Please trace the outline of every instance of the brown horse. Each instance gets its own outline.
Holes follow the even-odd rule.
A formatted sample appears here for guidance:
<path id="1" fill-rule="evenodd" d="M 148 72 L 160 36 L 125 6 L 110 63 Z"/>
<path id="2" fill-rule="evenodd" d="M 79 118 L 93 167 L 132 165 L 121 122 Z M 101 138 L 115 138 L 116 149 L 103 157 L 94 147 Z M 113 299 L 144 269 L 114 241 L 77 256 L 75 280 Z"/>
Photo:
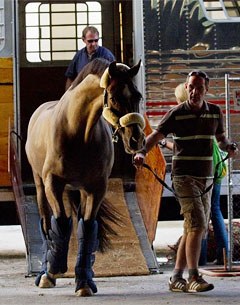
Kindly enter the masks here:
<path id="1" fill-rule="evenodd" d="M 141 114 L 137 113 L 141 95 L 131 79 L 138 73 L 140 62 L 131 68 L 123 64 L 110 63 L 101 59 L 96 59 L 85 67 L 59 101 L 54 101 L 43 104 L 34 112 L 29 122 L 26 149 L 27 156 L 32 169 L 37 192 L 37 199 L 41 222 L 40 228 L 43 241 L 43 250 L 42 269 L 35 281 L 36 285 L 42 288 L 55 287 L 57 278 L 67 271 L 67 261 L 68 247 L 72 226 L 72 220 L 71 216 L 73 200 L 68 189 L 72 188 L 80 190 L 80 200 L 78 212 L 78 250 L 75 269 L 76 285 L 76 295 L 81 296 L 89 296 L 98 291 L 93 278 L 94 251 L 102 248 L 108 232 L 103 232 L 110 226 L 103 226 L 98 220 L 98 214 L 107 214 L 104 198 L 114 159 L 114 149 L 112 141 L 117 133 L 121 136 L 126 153 L 135 153 L 143 148 L 145 137 L 143 132 L 144 120 Z M 102 233 L 101 239 L 98 232 Z"/>

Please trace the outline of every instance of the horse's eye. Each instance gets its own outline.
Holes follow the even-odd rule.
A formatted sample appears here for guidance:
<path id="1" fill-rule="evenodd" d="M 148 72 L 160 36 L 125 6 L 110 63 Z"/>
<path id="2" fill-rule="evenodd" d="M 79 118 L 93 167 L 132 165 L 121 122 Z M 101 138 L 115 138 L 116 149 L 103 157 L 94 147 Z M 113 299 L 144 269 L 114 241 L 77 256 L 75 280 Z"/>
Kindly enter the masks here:
<path id="1" fill-rule="evenodd" d="M 116 104 L 117 102 L 116 98 L 115 97 L 111 97 L 110 99 L 112 103 L 112 104 Z"/>

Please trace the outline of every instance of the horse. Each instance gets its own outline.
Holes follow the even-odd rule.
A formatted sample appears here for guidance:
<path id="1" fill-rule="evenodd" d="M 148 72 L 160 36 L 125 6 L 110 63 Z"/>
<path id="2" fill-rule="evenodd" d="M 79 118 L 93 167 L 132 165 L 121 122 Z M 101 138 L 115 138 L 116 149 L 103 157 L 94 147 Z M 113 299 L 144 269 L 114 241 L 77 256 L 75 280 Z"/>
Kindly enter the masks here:
<path id="1" fill-rule="evenodd" d="M 113 142 L 118 135 L 121 137 L 126 153 L 133 154 L 143 149 L 145 144 L 144 125 L 144 118 L 138 111 L 142 96 L 133 82 L 134 76 L 139 72 L 140 62 L 131 68 L 124 64 L 100 59 L 93 59 L 79 74 L 70 87 L 63 95 L 60 100 L 47 102 L 39 106 L 32 115 L 29 122 L 25 148 L 27 157 L 32 169 L 34 181 L 36 187 L 37 201 L 40 218 L 40 229 L 42 240 L 43 258 L 42 256 L 41 270 L 36 278 L 35 283 L 39 288 L 51 288 L 56 286 L 56 279 L 64 274 L 67 270 L 67 259 L 69 243 L 72 230 L 72 210 L 74 206 L 77 210 L 77 234 L 78 248 L 76 257 L 75 274 L 76 287 L 75 292 L 77 296 L 90 296 L 97 292 L 97 286 L 93 279 L 94 275 L 93 268 L 95 257 L 95 252 L 100 249 L 104 251 L 109 243 L 108 234 L 111 230 L 111 226 L 98 219 L 99 214 L 114 218 L 109 209 L 104 202 L 108 181 L 114 161 L 114 147 Z M 80 197 L 79 201 L 73 200 L 70 189 L 79 190 Z"/>

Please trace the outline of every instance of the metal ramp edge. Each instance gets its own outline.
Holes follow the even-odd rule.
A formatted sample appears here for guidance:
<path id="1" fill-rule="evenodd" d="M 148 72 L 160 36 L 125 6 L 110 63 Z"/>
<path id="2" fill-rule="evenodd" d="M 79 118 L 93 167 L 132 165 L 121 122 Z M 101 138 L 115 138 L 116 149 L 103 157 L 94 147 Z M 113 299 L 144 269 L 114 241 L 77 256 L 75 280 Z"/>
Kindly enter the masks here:
<path id="1" fill-rule="evenodd" d="M 145 225 L 144 224 L 139 206 L 135 192 L 126 192 L 124 193 L 126 200 L 130 216 L 140 243 L 143 254 L 146 260 L 147 265 L 151 273 L 157 273 L 159 272 L 159 268 L 156 257 L 151 244 L 150 244 Z"/>

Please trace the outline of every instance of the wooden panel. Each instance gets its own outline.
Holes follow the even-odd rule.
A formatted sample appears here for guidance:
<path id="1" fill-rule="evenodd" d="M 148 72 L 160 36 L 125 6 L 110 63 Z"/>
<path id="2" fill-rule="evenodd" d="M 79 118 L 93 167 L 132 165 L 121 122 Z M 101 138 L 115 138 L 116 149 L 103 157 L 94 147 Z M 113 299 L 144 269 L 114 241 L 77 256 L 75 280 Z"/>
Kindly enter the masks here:
<path id="1" fill-rule="evenodd" d="M 13 83 L 13 63 L 12 58 L 0 58 L 0 83 Z"/>
<path id="2" fill-rule="evenodd" d="M 13 103 L 0 103 L 0 133 L 5 135 L 8 133 L 9 117 L 12 121 L 13 119 Z"/>
<path id="3" fill-rule="evenodd" d="M 136 184 L 136 193 L 139 205 L 146 228 L 148 234 L 149 240 L 151 243 L 154 241 L 156 232 L 157 225 L 160 206 L 162 193 L 163 189 L 162 185 L 158 182 L 152 173 L 147 169 L 143 168 L 139 168 L 136 172 L 136 178 L 135 176 Z M 146 156 L 145 161 L 158 175 L 163 181 L 165 177 L 166 167 L 166 162 L 159 146 L 155 146 Z M 145 117 L 146 124 L 145 133 L 146 135 L 150 134 L 152 130 L 150 126 L 149 122 L 146 116 Z"/>
<path id="4" fill-rule="evenodd" d="M 13 122 L 14 115 L 13 96 L 13 63 L 12 58 L 0 58 L 0 186 L 11 186 L 10 177 L 8 171 L 8 133 L 9 119 L 12 124 Z"/>
<path id="5" fill-rule="evenodd" d="M 0 136 L 0 155 L 7 155 L 8 153 L 8 137 L 6 136 Z"/>
<path id="6" fill-rule="evenodd" d="M 11 186 L 10 176 L 8 172 L 8 132 L 9 120 L 10 118 L 12 123 L 13 119 L 13 104 L 11 103 L 0 103 L 0 186 Z"/>
<path id="7" fill-rule="evenodd" d="M 0 181 L 0 186 L 8 187 L 11 186 L 11 181 L 10 176 L 8 172 L 3 172 L 2 174 L 1 172 Z"/>
<path id="8" fill-rule="evenodd" d="M 4 85 L 0 83 L 1 84 L 0 87 L 0 104 L 3 103 L 12 103 L 13 99 L 13 86 L 11 85 Z"/>
<path id="9" fill-rule="evenodd" d="M 0 170 L 1 172 L 9 170 L 8 169 L 8 164 L 9 163 L 5 162 L 5 156 L 0 154 Z M 1 179 L 1 174 L 0 177 Z"/>
<path id="10" fill-rule="evenodd" d="M 0 186 L 9 186 L 11 185 L 10 176 L 8 172 L 8 164 L 7 155 L 0 155 Z"/>

